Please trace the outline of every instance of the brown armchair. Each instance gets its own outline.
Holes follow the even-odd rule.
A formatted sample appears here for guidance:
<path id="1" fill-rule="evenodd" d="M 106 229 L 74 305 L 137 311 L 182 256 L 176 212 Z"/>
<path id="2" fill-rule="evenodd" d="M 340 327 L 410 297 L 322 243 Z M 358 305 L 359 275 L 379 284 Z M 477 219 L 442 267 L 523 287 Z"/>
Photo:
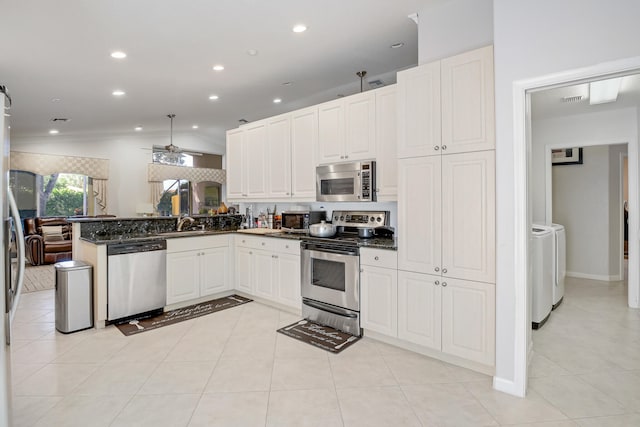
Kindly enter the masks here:
<path id="1" fill-rule="evenodd" d="M 62 217 L 37 217 L 35 218 L 26 218 L 24 221 L 25 245 L 26 255 L 28 261 L 33 265 L 50 264 L 66 260 L 71 260 L 72 254 L 71 224 Z"/>

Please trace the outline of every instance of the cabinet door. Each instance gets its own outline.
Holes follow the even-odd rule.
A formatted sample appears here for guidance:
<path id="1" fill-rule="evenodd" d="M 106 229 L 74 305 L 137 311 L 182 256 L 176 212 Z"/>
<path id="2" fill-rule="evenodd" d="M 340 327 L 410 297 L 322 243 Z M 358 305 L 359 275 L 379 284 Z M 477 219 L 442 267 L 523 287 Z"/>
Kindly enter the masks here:
<path id="1" fill-rule="evenodd" d="M 200 270 L 198 251 L 189 251 L 187 252 L 180 252 L 167 254 L 167 305 L 172 304 L 193 299 L 198 298 L 200 293 L 199 280 Z"/>
<path id="2" fill-rule="evenodd" d="M 274 291 L 273 274 L 274 254 L 269 251 L 255 250 L 253 256 L 253 280 L 254 278 L 253 288 L 256 296 L 271 300 L 275 298 Z"/>
<path id="3" fill-rule="evenodd" d="M 244 157 L 243 142 L 243 129 L 235 129 L 227 132 L 226 149 L 227 192 L 227 199 L 240 199 L 245 196 L 245 192 L 243 172 L 244 172 L 243 161 Z"/>
<path id="4" fill-rule="evenodd" d="M 301 288 L 300 265 L 300 256 L 280 253 L 276 253 L 275 276 L 274 286 L 277 291 L 277 301 L 281 303 L 297 309 L 301 308 Z"/>
<path id="5" fill-rule="evenodd" d="M 399 160 L 398 227 L 399 231 L 398 246 L 398 269 L 433 274 L 440 274 L 441 258 L 441 158 L 432 156 Z"/>
<path id="6" fill-rule="evenodd" d="M 273 118 L 267 121 L 267 163 L 268 171 L 269 193 L 270 197 L 275 198 L 289 198 L 291 191 L 291 136 L 290 117 L 287 115 Z"/>
<path id="7" fill-rule="evenodd" d="M 495 152 L 491 150 L 478 152 L 442 156 L 442 275 L 455 278 L 495 283 Z"/>
<path id="8" fill-rule="evenodd" d="M 253 252 L 251 249 L 242 247 L 237 247 L 235 251 L 235 269 L 236 283 L 235 288 L 241 291 L 251 294 L 254 292 L 253 285 Z"/>
<path id="9" fill-rule="evenodd" d="M 376 129 L 375 125 L 376 113 L 376 98 L 374 92 L 370 91 L 343 98 L 345 113 L 345 138 L 344 159 L 350 161 L 375 159 L 376 155 Z"/>
<path id="10" fill-rule="evenodd" d="M 443 278 L 442 289 L 442 351 L 466 359 L 493 366 L 495 362 L 495 286 L 490 284 Z"/>
<path id="11" fill-rule="evenodd" d="M 435 276 L 402 271 L 398 271 L 398 338 L 423 346 L 433 348 L 440 351 L 441 347 L 441 286 L 435 283 L 441 279 Z"/>
<path id="12" fill-rule="evenodd" d="M 344 101 L 342 99 L 318 105 L 318 164 L 331 163 L 344 160 L 345 132 L 345 122 Z"/>
<path id="13" fill-rule="evenodd" d="M 315 201 L 316 195 L 316 176 L 315 172 L 316 164 L 316 159 L 315 155 L 318 138 L 318 129 L 317 125 L 318 115 L 318 111 L 316 107 L 292 112 L 291 133 L 292 137 L 291 144 L 292 166 L 291 185 L 292 191 L 291 198 L 297 200 Z"/>
<path id="14" fill-rule="evenodd" d="M 396 85 L 392 85 L 375 91 L 376 121 L 376 156 L 377 164 L 376 179 L 377 195 L 378 201 L 397 201 L 397 174 L 398 170 L 397 149 L 397 108 Z"/>
<path id="15" fill-rule="evenodd" d="M 268 185 L 266 172 L 267 170 L 266 163 L 267 155 L 266 132 L 266 122 L 260 122 L 245 128 L 244 138 L 245 148 L 245 155 L 244 170 L 246 178 L 246 193 L 248 198 L 263 198 L 267 196 L 267 189 Z"/>
<path id="16" fill-rule="evenodd" d="M 441 72 L 442 146 L 446 148 L 443 153 L 453 153 L 495 149 L 494 77 L 493 64 L 493 46 L 486 47 L 441 60 Z"/>
<path id="17" fill-rule="evenodd" d="M 361 322 L 363 328 L 390 336 L 397 337 L 397 321 L 398 293 L 397 270 L 377 267 L 366 265 L 362 267 L 360 276 L 361 282 Z"/>
<path id="18" fill-rule="evenodd" d="M 397 73 L 398 119 L 398 158 L 407 158 L 419 156 L 440 155 L 441 135 L 440 79 L 440 62 L 434 62 Z"/>
<path id="19" fill-rule="evenodd" d="M 230 287 L 228 271 L 229 255 L 229 247 L 218 247 L 199 251 L 200 266 L 201 270 L 200 281 L 200 296 L 211 295 L 229 289 Z"/>

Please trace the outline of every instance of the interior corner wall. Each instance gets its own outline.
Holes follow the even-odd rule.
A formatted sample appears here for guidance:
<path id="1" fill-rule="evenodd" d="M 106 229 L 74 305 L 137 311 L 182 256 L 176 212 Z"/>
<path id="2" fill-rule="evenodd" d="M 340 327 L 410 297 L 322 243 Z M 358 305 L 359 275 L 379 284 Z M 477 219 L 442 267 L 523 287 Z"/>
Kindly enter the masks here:
<path id="1" fill-rule="evenodd" d="M 545 152 L 548 147 L 558 147 L 559 145 L 581 147 L 585 145 L 606 144 L 613 142 L 624 143 L 637 135 L 637 116 L 635 108 L 626 108 L 617 110 L 532 120 L 531 169 L 531 176 L 529 186 L 532 197 L 532 218 L 535 223 L 551 222 L 550 218 L 546 218 L 546 161 Z M 557 165 L 554 169 L 561 167 Z"/>
<path id="2" fill-rule="evenodd" d="M 521 381 L 516 370 L 515 325 L 517 302 L 515 288 L 518 282 L 515 267 L 521 261 L 516 258 L 515 239 L 516 196 L 514 158 L 514 83 L 519 81 L 622 59 L 640 57 L 640 27 L 637 23 L 637 18 L 640 14 L 640 3 L 636 0 L 564 0 L 560 2 L 553 0 L 494 0 L 493 5 L 496 108 L 496 169 L 497 215 L 496 326 L 496 377 L 503 383 L 516 383 Z"/>
<path id="3" fill-rule="evenodd" d="M 426 63 L 492 44 L 493 40 L 493 0 L 451 0 L 434 5 L 425 5 L 418 13 L 419 17 L 418 36 L 418 59 L 420 64 Z"/>
<path id="4" fill-rule="evenodd" d="M 166 143 L 168 138 L 167 134 L 154 134 L 152 135 L 126 135 L 122 136 L 106 135 L 66 138 L 62 135 L 37 138 L 13 138 L 11 142 L 11 150 L 29 152 L 60 155 L 93 157 L 105 159 L 109 159 L 109 179 L 107 193 L 107 212 L 121 217 L 135 217 L 137 203 L 146 203 L 150 201 L 150 194 L 147 176 L 147 166 L 151 161 L 151 149 L 154 144 L 159 145 Z M 225 141 L 210 141 L 203 139 L 198 135 L 173 133 L 177 145 L 191 150 L 217 154 L 223 154 L 225 150 Z"/>
<path id="5" fill-rule="evenodd" d="M 623 174 L 625 173 L 622 160 L 624 155 L 628 152 L 626 144 L 609 146 L 609 215 L 610 219 L 609 242 L 609 274 L 610 280 L 624 280 L 623 255 L 624 241 L 623 232 L 624 222 L 623 205 L 625 199 L 623 195 Z"/>
<path id="6" fill-rule="evenodd" d="M 553 167 L 552 175 L 553 203 L 553 222 L 564 225 L 566 232 L 566 261 L 567 275 L 608 281 L 609 273 L 609 235 L 611 218 L 609 200 L 609 148 L 605 146 L 583 147 L 583 165 L 561 165 Z"/>

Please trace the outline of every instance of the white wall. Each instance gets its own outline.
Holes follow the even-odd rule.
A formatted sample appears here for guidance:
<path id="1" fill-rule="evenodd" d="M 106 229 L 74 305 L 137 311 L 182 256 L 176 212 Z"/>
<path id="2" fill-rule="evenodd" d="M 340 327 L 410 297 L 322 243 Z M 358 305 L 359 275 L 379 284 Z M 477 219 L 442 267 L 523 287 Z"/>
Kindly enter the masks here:
<path id="1" fill-rule="evenodd" d="M 147 178 L 147 166 L 151 161 L 151 149 L 153 145 L 168 145 L 169 134 L 159 134 L 152 135 L 140 134 L 120 136 L 95 136 L 66 138 L 62 135 L 26 139 L 14 138 L 11 142 L 13 151 L 33 152 L 49 154 L 101 158 L 110 160 L 109 171 L 109 183 L 107 193 L 108 213 L 124 217 L 131 217 L 136 216 L 135 208 L 138 203 L 150 202 L 150 193 Z M 186 134 L 178 135 L 174 134 L 174 142 L 177 146 L 193 150 L 216 154 L 223 154 L 225 149 L 225 141 L 208 141 L 195 134 Z"/>
<path id="2" fill-rule="evenodd" d="M 420 65 L 477 48 L 492 44 L 493 40 L 493 15 L 492 0 L 451 0 L 441 4 L 426 5 L 418 12 L 419 18 L 418 54 Z"/>
<path id="3" fill-rule="evenodd" d="M 546 188 L 545 149 L 568 144 L 572 146 L 580 147 L 587 145 L 608 144 L 612 142 L 625 143 L 630 139 L 636 139 L 638 126 L 636 108 L 627 108 L 612 111 L 566 116 L 532 121 L 531 172 L 531 180 L 529 184 L 532 195 L 532 218 L 534 222 L 543 223 L 547 220 L 545 216 L 546 204 Z"/>
<path id="4" fill-rule="evenodd" d="M 599 280 L 608 280 L 610 273 L 610 245 L 609 238 L 612 219 L 610 213 L 609 147 L 605 146 L 583 147 L 584 164 L 580 165 L 561 165 L 553 167 L 553 222 L 565 225 L 567 241 L 567 275 L 583 277 Z"/>
<path id="5" fill-rule="evenodd" d="M 636 24 L 640 12 L 640 3 L 636 0 L 562 0 L 494 0 L 494 36 L 497 144 L 496 156 L 497 164 L 497 298 L 496 376 L 504 385 L 516 381 L 515 358 L 515 326 L 516 312 L 515 287 L 518 282 L 515 272 L 517 262 L 514 239 L 516 210 L 516 201 L 514 161 L 514 119 L 513 88 L 514 82 L 620 59 L 640 56 L 640 26 Z"/>

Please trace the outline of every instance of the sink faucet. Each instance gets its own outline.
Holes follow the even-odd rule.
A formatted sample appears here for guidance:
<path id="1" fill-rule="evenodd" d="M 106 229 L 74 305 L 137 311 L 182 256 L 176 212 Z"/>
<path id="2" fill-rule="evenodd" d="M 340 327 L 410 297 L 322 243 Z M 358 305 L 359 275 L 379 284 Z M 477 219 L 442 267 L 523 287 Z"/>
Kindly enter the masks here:
<path id="1" fill-rule="evenodd" d="M 186 216 L 181 218 L 180 218 L 177 223 L 177 231 L 182 231 L 182 229 L 184 225 L 188 220 L 189 224 L 193 224 L 195 221 L 194 219 L 188 216 Z"/>

